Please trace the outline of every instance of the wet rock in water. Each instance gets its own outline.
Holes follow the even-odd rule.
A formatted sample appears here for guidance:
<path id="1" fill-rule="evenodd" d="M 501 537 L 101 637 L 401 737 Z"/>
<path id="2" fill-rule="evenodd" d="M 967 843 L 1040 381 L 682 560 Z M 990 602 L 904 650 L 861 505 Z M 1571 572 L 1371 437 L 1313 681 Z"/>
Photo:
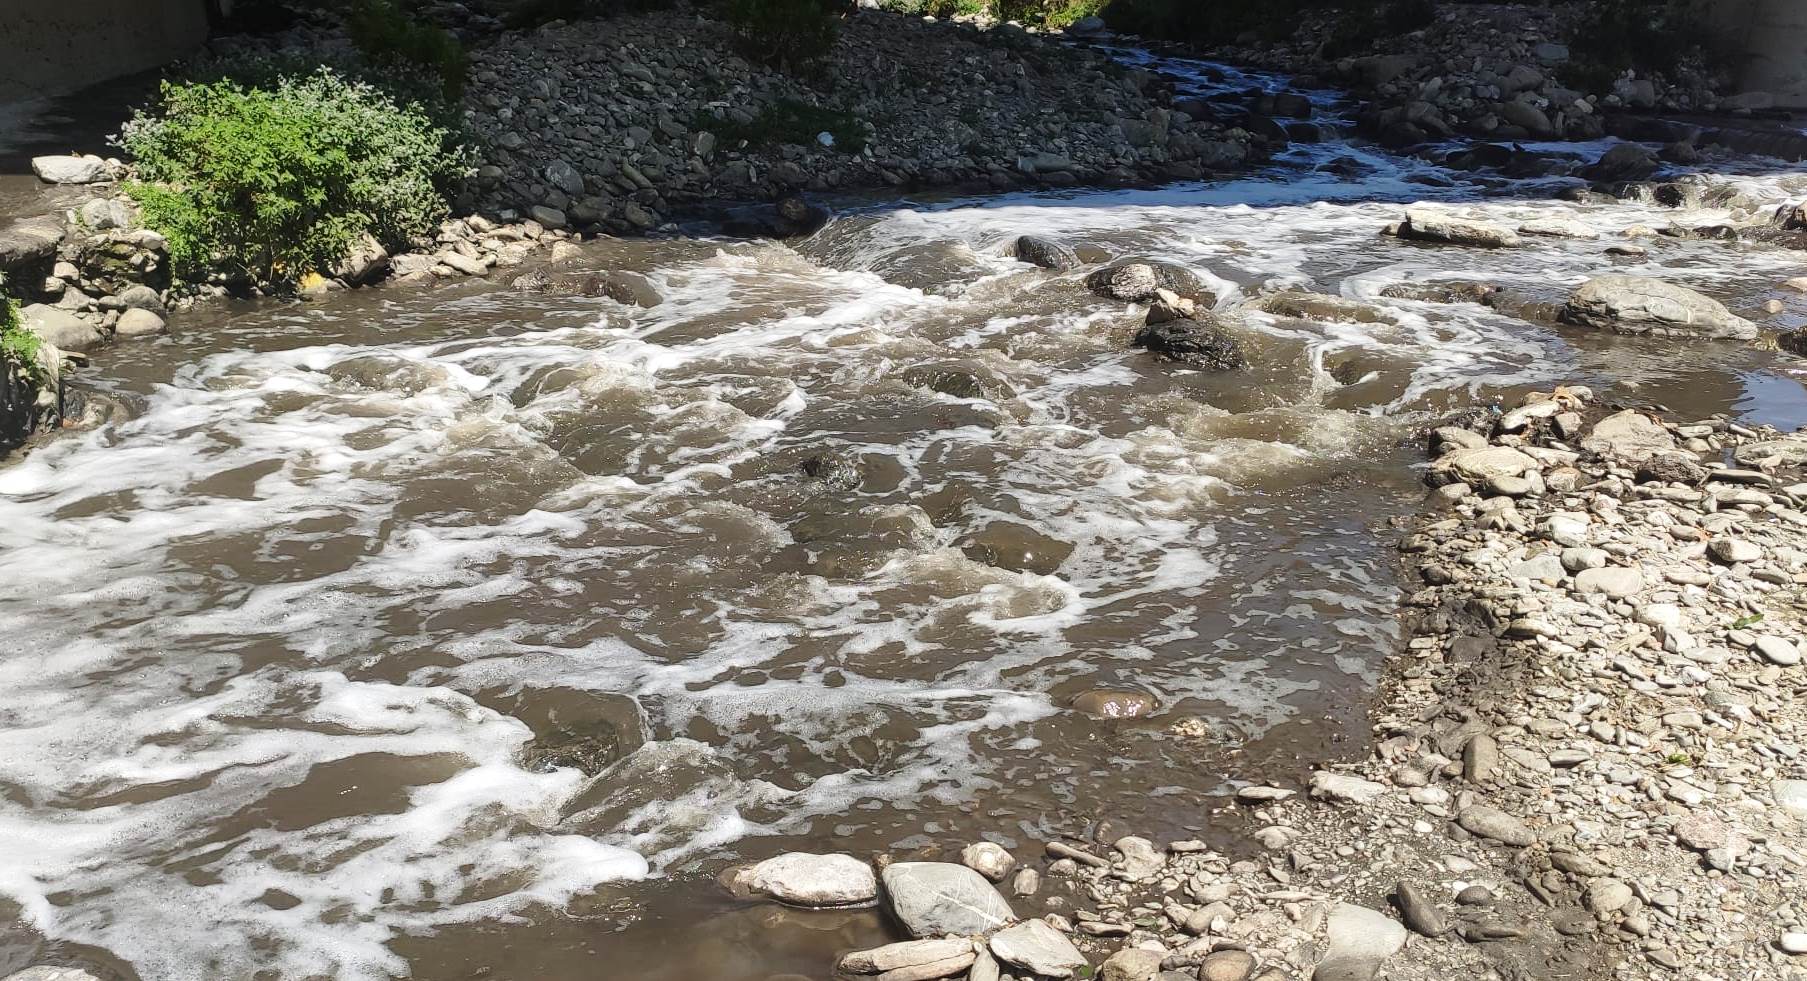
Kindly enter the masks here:
<path id="1" fill-rule="evenodd" d="M 1522 234 L 1526 235 L 1586 240 L 1600 239 L 1600 232 L 1577 220 L 1560 218 L 1547 218 L 1527 221 L 1520 224 L 1518 230 Z"/>
<path id="2" fill-rule="evenodd" d="M 789 195 L 779 200 L 775 207 L 776 216 L 775 229 L 780 237 L 799 237 L 812 234 L 826 225 L 833 215 L 825 208 L 816 205 L 799 195 Z"/>
<path id="3" fill-rule="evenodd" d="M 1086 288 L 1097 295 L 1126 302 L 1141 303 L 1154 300 L 1160 290 L 1167 290 L 1179 296 L 1192 298 L 1208 306 L 1214 299 L 1200 278 L 1185 268 L 1171 263 L 1148 261 L 1129 261 L 1114 264 L 1098 270 L 1087 276 L 1085 282 Z"/>
<path id="4" fill-rule="evenodd" d="M 1098 718 L 1116 719 L 1145 717 L 1152 714 L 1158 706 L 1158 699 L 1148 693 L 1130 690 L 1097 689 L 1083 693 L 1072 700 L 1071 704 L 1073 708 L 1085 714 Z"/>
<path id="5" fill-rule="evenodd" d="M 663 299 L 649 280 L 639 274 L 623 271 L 614 271 L 602 274 L 599 294 L 624 305 L 648 308 L 659 305 Z"/>
<path id="6" fill-rule="evenodd" d="M 1398 321 L 1391 314 L 1373 305 L 1333 295 L 1300 291 L 1288 291 L 1263 297 L 1257 305 L 1260 309 L 1277 315 L 1307 320 L 1394 324 Z"/>
<path id="7" fill-rule="evenodd" d="M 868 863 L 845 854 L 815 854 L 794 852 L 780 855 L 757 863 L 741 871 L 737 877 L 738 884 L 751 893 L 762 895 L 793 905 L 807 907 L 832 907 L 870 903 L 877 898 L 878 883 Z"/>
<path id="8" fill-rule="evenodd" d="M 857 490 L 864 481 L 856 459 L 839 453 L 823 453 L 804 459 L 799 468 L 807 476 L 838 490 Z"/>
<path id="9" fill-rule="evenodd" d="M 1161 952 L 1131 947 L 1122 949 L 1111 955 L 1100 967 L 1096 976 L 1102 981 L 1153 981 L 1158 977 L 1164 957 Z"/>
<path id="10" fill-rule="evenodd" d="M 1014 254 L 1018 260 L 1043 268 L 1060 271 L 1076 268 L 1081 262 L 1073 249 L 1050 239 L 1033 235 L 1022 235 L 1015 241 Z"/>
<path id="11" fill-rule="evenodd" d="M 946 977 L 965 969 L 974 963 L 976 954 L 972 941 L 962 938 L 952 938 L 900 942 L 868 950 L 851 952 L 839 961 L 839 968 L 843 973 L 867 975 L 901 971 L 912 971 L 911 977 L 926 979 Z M 945 969 L 947 973 L 923 973 L 924 969 L 937 971 Z"/>
<path id="12" fill-rule="evenodd" d="M 1236 340 L 1227 329 L 1214 320 L 1171 320 L 1163 322 L 1146 324 L 1133 339 L 1135 345 L 1173 361 L 1200 368 L 1217 371 L 1238 370 L 1249 366 Z"/>
<path id="13" fill-rule="evenodd" d="M 1089 963 L 1068 938 L 1041 919 L 1031 919 L 1000 931 L 991 937 L 988 945 L 991 952 L 998 960 L 1024 969 L 1038 976 L 1061 979 L 1074 977 L 1078 970 L 1089 967 Z"/>
<path id="14" fill-rule="evenodd" d="M 957 545 L 968 558 L 999 568 L 1038 575 L 1052 575 L 1074 551 L 1073 544 L 1052 538 L 1027 525 L 1013 521 L 999 519 L 988 523 L 978 531 L 957 541 Z"/>
<path id="15" fill-rule="evenodd" d="M 1256 958 L 1246 950 L 1227 949 L 1215 951 L 1207 955 L 1200 961 L 1197 978 L 1201 981 L 1247 981 L 1253 973 L 1256 965 Z"/>
<path id="16" fill-rule="evenodd" d="M 1619 143 L 1607 149 L 1596 162 L 1583 170 L 1583 176 L 1595 181 L 1632 181 L 1648 179 L 1659 168 L 1660 163 L 1654 152 L 1637 143 Z"/>
<path id="17" fill-rule="evenodd" d="M 1383 962 L 1404 946 L 1408 935 L 1404 926 L 1377 911 L 1341 902 L 1331 910 L 1327 922 L 1328 937 L 1326 953 L 1312 975 L 1313 981 L 1371 981 L 1377 974 Z"/>
<path id="18" fill-rule="evenodd" d="M 1383 288 L 1379 294 L 1384 297 L 1435 303 L 1483 303 L 1488 296 L 1499 291 L 1499 287 L 1488 284 L 1468 282 L 1452 283 L 1396 283 Z"/>
<path id="19" fill-rule="evenodd" d="M 900 862 L 883 869 L 882 877 L 892 911 L 913 937 L 966 936 L 981 934 L 1013 921 L 1016 917 L 1007 902 L 983 876 L 964 865 L 932 862 Z"/>
<path id="20" fill-rule="evenodd" d="M 936 392 L 958 399 L 974 400 L 1005 401 L 1015 396 L 1016 392 L 1007 382 L 986 370 L 959 364 L 926 364 L 909 367 L 899 376 L 903 382 L 914 387 Z"/>
<path id="21" fill-rule="evenodd" d="M 1030 868 L 1019 869 L 1012 881 L 1011 891 L 1019 897 L 1028 897 L 1033 896 L 1040 890 L 1041 882 L 1041 874 L 1034 869 Z"/>
<path id="22" fill-rule="evenodd" d="M 1511 230 L 1499 225 L 1483 221 L 1462 218 L 1429 208 L 1416 207 L 1407 209 L 1405 222 L 1400 225 L 1398 234 L 1403 239 L 1490 248 L 1510 247 L 1522 244 L 1519 236 Z"/>
<path id="23" fill-rule="evenodd" d="M 510 285 L 516 289 L 559 296 L 605 297 L 626 305 L 649 307 L 658 305 L 662 299 L 650 282 L 638 274 L 623 272 L 554 272 L 542 269 L 527 273 L 515 278 Z"/>
<path id="24" fill-rule="evenodd" d="M 1659 422 L 1636 410 L 1623 410 L 1599 421 L 1591 432 L 1580 441 L 1581 448 L 1596 455 L 1636 463 L 1645 461 L 1656 455 L 1676 452 L 1674 436 Z"/>
<path id="25" fill-rule="evenodd" d="M 1002 882 L 1014 870 L 1016 862 L 1013 856 L 1002 846 L 993 842 L 984 841 L 968 845 L 961 852 L 961 863 L 978 872 L 992 882 Z"/>
<path id="26" fill-rule="evenodd" d="M 1560 319 L 1566 323 L 1627 334 L 1718 339 L 1750 340 L 1757 336 L 1756 325 L 1730 312 L 1722 304 L 1690 289 L 1639 276 L 1607 275 L 1591 279 L 1576 290 L 1562 309 Z"/>

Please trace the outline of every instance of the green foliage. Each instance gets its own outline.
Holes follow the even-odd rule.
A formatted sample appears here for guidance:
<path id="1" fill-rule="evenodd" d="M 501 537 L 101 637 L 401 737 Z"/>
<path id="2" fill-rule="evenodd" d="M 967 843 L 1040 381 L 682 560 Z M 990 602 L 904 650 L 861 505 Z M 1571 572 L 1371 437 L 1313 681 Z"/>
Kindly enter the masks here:
<path id="1" fill-rule="evenodd" d="M 726 17 L 737 33 L 744 53 L 758 62 L 787 71 L 799 71 L 825 57 L 832 49 L 838 36 L 840 21 L 847 7 L 845 0 L 727 0 Z"/>
<path id="2" fill-rule="evenodd" d="M 711 131 L 724 146 L 733 147 L 744 141 L 753 148 L 785 144 L 808 146 L 818 146 L 818 134 L 828 132 L 834 139 L 834 150 L 850 154 L 861 153 L 867 144 L 867 129 L 853 114 L 841 110 L 818 106 L 792 99 L 781 99 L 764 108 L 750 123 L 744 125 L 705 114 L 694 120 L 695 128 Z"/>
<path id="3" fill-rule="evenodd" d="M 1282 41 L 1293 35 L 1306 11 L 1333 10 L 1337 23 L 1337 36 L 1326 55 L 1331 57 L 1363 50 L 1377 41 L 1414 31 L 1429 25 L 1435 19 L 1435 0 L 1214 0 L 1200 3 L 1193 0 L 1116 0 L 1104 7 L 1102 14 L 1114 29 L 1149 37 L 1209 44 L 1227 44 L 1247 35 L 1266 41 Z"/>
<path id="4" fill-rule="evenodd" d="M 1692 58 L 1711 64 L 1721 58 L 1721 44 L 1705 13 L 1705 0 L 1597 0 L 1590 7 L 1572 42 L 1567 81 L 1586 91 L 1608 91 L 1616 79 L 1632 68 L 1642 73 L 1669 71 Z"/>
<path id="5" fill-rule="evenodd" d="M 145 224 L 166 236 L 175 272 L 192 279 L 217 269 L 275 287 L 291 285 L 305 272 L 330 269 L 367 232 L 392 250 L 430 232 L 448 211 L 441 191 L 465 171 L 466 155 L 420 106 L 403 106 L 374 86 L 322 68 L 306 77 L 280 78 L 270 88 L 250 88 L 230 79 L 205 83 L 164 83 L 159 111 L 138 113 L 125 127 L 118 142 L 135 161 L 142 179 L 126 188 L 142 207 Z"/>
<path id="6" fill-rule="evenodd" d="M 997 16 L 1002 20 L 1018 22 L 1050 29 L 1063 29 L 1086 17 L 1095 15 L 1104 8 L 1108 0 L 996 0 Z"/>
<path id="7" fill-rule="evenodd" d="M 425 69 L 432 72 L 447 100 L 455 102 L 462 94 L 468 69 L 468 58 L 460 41 L 445 30 L 415 21 L 389 0 L 356 0 L 347 16 L 347 30 L 359 50 L 371 64 L 401 71 Z"/>
<path id="8" fill-rule="evenodd" d="M 42 347 L 42 340 L 38 335 L 22 328 L 16 303 L 4 290 L 4 278 L 0 276 L 0 363 L 8 364 L 26 377 L 35 381 L 42 381 L 45 369 L 39 360 L 39 353 Z"/>

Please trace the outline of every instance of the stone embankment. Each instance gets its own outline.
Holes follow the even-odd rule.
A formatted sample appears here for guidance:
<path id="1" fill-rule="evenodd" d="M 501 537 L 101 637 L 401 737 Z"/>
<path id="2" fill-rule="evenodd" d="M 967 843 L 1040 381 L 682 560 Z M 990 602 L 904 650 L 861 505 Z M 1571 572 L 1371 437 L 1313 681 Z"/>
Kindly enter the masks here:
<path id="1" fill-rule="evenodd" d="M 1774 979 L 1807 977 L 1807 907 L 1794 884 L 1807 866 L 1807 760 L 1802 757 L 1802 590 L 1807 581 L 1807 436 L 1745 427 L 1722 419 L 1673 419 L 1654 407 L 1603 406 L 1583 387 L 1535 393 L 1508 412 L 1474 412 L 1428 433 L 1430 508 L 1400 524 L 1411 589 L 1404 606 L 1411 640 L 1395 659 L 1377 711 L 1371 757 L 1319 770 L 1302 786 L 1243 786 L 1204 816 L 1215 831 L 1240 833 L 1234 847 L 1105 833 L 1105 840 L 1052 840 L 1014 853 L 991 841 L 969 844 L 954 863 L 789 854 L 723 873 L 734 892 L 807 907 L 884 903 L 908 940 L 842 956 L 841 975 L 897 980 L 1100 977 L 1114 981 L 1281 981 L 1287 979 L 1554 977 Z"/>

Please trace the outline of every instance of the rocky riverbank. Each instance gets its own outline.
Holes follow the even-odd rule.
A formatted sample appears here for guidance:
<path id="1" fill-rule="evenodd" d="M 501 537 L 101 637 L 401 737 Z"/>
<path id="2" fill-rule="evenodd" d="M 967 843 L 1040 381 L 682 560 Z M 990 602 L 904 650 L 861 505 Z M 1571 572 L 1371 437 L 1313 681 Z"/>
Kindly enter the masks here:
<path id="1" fill-rule="evenodd" d="M 726 874 L 732 889 L 802 906 L 884 902 L 912 940 L 844 956 L 841 973 L 894 980 L 1097 977 L 1120 981 L 1213 981 L 1461 977 L 1800 978 L 1807 974 L 1807 911 L 1791 884 L 1807 863 L 1807 765 L 1801 758 L 1802 587 L 1807 584 L 1807 436 L 1669 416 L 1656 406 L 1609 406 L 1578 386 L 1533 394 L 1509 412 L 1474 411 L 1429 432 L 1428 513 L 1402 523 L 1400 547 L 1415 584 L 1403 607 L 1410 634 L 1377 707 L 1372 757 L 1319 769 L 1304 786 L 1246 786 L 1201 810 L 1200 823 L 1241 835 L 1241 845 L 1220 851 L 1200 841 L 1155 842 L 1101 827 L 1092 839 L 1049 840 L 1034 853 L 974 842 L 954 862 L 862 861 L 846 856 L 783 856 Z"/>

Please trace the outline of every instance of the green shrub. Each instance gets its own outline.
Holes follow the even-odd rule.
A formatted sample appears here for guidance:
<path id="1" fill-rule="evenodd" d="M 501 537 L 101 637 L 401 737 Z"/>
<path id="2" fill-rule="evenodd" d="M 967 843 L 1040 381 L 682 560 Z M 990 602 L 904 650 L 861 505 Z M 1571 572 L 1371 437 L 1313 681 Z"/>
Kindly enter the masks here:
<path id="1" fill-rule="evenodd" d="M 728 0 L 726 12 L 747 56 L 761 63 L 789 71 L 800 70 L 821 59 L 831 51 L 838 36 L 839 24 L 847 6 L 844 0 Z"/>
<path id="2" fill-rule="evenodd" d="M 5 278 L 0 276 L 0 364 L 9 365 L 27 378 L 41 382 L 45 371 L 39 360 L 39 353 L 42 347 L 42 339 L 36 334 L 24 329 L 20 321 L 18 309 L 12 297 L 5 293 Z"/>
<path id="3" fill-rule="evenodd" d="M 1096 14 L 1103 9 L 1108 0 L 996 0 L 997 14 L 1000 20 L 1013 21 L 1053 29 L 1062 29 L 1086 17 Z"/>
<path id="4" fill-rule="evenodd" d="M 653 10 L 668 9 L 674 5 L 675 0 L 526 0 L 514 7 L 507 18 L 508 26 L 514 29 L 528 29 L 556 20 L 572 21 L 603 18 Z"/>
<path id="5" fill-rule="evenodd" d="M 197 279 L 216 269 L 274 287 L 291 285 L 306 272 L 330 269 L 366 231 L 392 250 L 430 232 L 448 211 L 442 193 L 466 168 L 466 153 L 418 106 L 403 106 L 374 86 L 323 68 L 306 77 L 279 79 L 271 88 L 250 88 L 231 80 L 163 85 L 159 112 L 140 112 L 124 128 L 118 143 L 136 162 L 141 179 L 126 188 L 142 207 L 145 224 L 165 235 L 177 275 Z"/>
<path id="6" fill-rule="evenodd" d="M 360 52 L 373 65 L 397 70 L 424 69 L 431 71 L 438 82 L 446 99 L 455 102 L 462 94 L 468 69 L 468 58 L 460 41 L 444 29 L 416 22 L 389 0 L 356 0 L 347 17 L 347 30 Z"/>

